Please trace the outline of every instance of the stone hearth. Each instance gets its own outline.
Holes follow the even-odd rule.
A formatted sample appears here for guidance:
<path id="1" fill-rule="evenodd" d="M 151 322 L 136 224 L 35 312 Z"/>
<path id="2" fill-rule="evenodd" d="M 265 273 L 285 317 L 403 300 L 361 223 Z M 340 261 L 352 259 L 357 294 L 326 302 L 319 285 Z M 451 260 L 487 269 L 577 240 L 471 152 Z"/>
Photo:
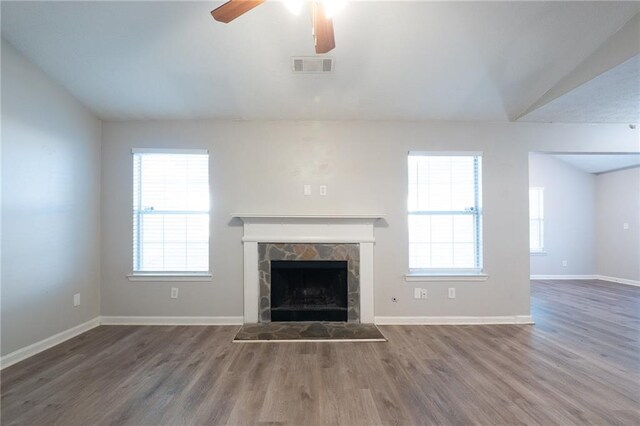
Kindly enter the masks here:
<path id="1" fill-rule="evenodd" d="M 374 324 L 344 323 L 331 322 L 327 323 L 317 322 L 282 322 L 277 323 L 245 324 L 239 331 L 233 341 L 238 342 L 288 341 L 346 341 L 383 342 L 387 341 Z"/>

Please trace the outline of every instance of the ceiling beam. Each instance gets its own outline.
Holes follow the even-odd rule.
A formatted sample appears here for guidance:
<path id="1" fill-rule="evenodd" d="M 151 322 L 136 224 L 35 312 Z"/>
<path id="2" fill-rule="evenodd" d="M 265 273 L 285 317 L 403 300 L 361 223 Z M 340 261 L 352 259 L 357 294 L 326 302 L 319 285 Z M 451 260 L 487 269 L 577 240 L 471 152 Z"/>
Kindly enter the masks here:
<path id="1" fill-rule="evenodd" d="M 514 116 L 510 117 L 510 121 L 516 121 L 587 82 L 633 57 L 640 54 L 640 12 L 628 21 L 614 34 L 610 37 L 592 54 L 583 61 L 571 72 L 564 77 L 527 108 Z"/>

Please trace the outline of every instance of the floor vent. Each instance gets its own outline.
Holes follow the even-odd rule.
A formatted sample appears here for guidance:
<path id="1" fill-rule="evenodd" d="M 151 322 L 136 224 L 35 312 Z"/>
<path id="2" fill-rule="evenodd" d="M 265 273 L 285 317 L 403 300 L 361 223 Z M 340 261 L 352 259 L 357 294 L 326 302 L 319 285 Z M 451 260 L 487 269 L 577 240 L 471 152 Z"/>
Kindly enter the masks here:
<path id="1" fill-rule="evenodd" d="M 322 73 L 332 73 L 334 69 L 334 58 L 318 57 L 292 57 L 292 71 L 295 73 L 311 73 L 315 74 Z"/>

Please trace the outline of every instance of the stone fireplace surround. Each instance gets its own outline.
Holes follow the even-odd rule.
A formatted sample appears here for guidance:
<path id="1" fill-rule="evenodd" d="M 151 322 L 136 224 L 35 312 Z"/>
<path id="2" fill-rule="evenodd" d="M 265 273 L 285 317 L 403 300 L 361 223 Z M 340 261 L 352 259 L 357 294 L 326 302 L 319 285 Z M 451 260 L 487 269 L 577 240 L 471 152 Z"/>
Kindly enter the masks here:
<path id="1" fill-rule="evenodd" d="M 294 246 L 298 244 L 298 250 L 311 247 L 317 248 L 329 245 L 334 248 L 342 245 L 350 247 L 349 250 L 356 250 L 359 258 L 359 271 L 351 270 L 355 274 L 359 272 L 359 301 L 355 301 L 355 289 L 351 287 L 349 296 L 354 305 L 349 307 L 349 320 L 354 322 L 358 311 L 360 323 L 374 323 L 374 303 L 373 248 L 375 239 L 374 230 L 375 222 L 383 218 L 383 215 L 287 215 L 237 214 L 233 216 L 243 221 L 244 280 L 244 323 L 258 323 L 261 319 L 261 302 L 262 298 L 260 280 L 261 271 L 259 245 L 266 247 L 270 244 L 288 245 L 295 254 Z M 313 252 L 301 252 L 301 260 L 305 256 L 311 256 Z"/>
<path id="2" fill-rule="evenodd" d="M 260 293 L 259 318 L 260 322 L 271 322 L 271 261 L 284 260 L 313 261 L 328 260 L 347 261 L 347 309 L 348 322 L 360 322 L 360 265 L 358 244 L 347 244 L 323 243 L 319 244 L 301 243 L 258 243 L 259 257 L 259 279 Z"/>

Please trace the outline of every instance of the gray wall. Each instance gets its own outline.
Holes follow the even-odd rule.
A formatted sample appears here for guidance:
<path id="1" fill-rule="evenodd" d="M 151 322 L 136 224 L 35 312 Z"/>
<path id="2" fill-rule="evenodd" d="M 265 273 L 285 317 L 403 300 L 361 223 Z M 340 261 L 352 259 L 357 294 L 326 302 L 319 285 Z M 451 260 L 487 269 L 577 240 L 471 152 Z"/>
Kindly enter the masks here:
<path id="1" fill-rule="evenodd" d="M 608 151 L 637 151 L 638 132 L 622 125 L 586 125 L 378 122 L 277 122 L 151 121 L 147 122 L 109 122 L 103 124 L 102 235 L 102 315 L 137 315 L 242 316 L 242 228 L 230 222 L 233 213 L 381 213 L 387 215 L 387 225 L 376 229 L 375 262 L 375 316 L 489 316 L 529 314 L 528 186 L 528 151 L 590 152 L 600 149 L 606 141 Z M 208 148 L 211 154 L 212 199 L 211 264 L 214 277 L 211 283 L 128 282 L 125 276 L 131 272 L 132 231 L 131 204 L 132 147 L 175 147 Z M 490 277 L 486 282 L 442 283 L 406 283 L 403 277 L 407 271 L 406 158 L 408 150 L 479 150 L 484 152 L 484 248 L 485 268 Z M 413 300 L 413 287 L 429 288 L 429 300 Z M 302 184 L 313 184 L 314 196 L 303 197 Z M 317 196 L 318 184 L 328 184 L 328 197 Z M 180 288 L 180 299 L 172 300 L 169 296 L 172 285 Z M 456 286 L 457 299 L 446 299 L 448 286 Z"/>
<path id="2" fill-rule="evenodd" d="M 596 203 L 597 233 L 597 267 L 599 275 L 636 281 L 640 281 L 640 168 L 635 168 L 602 174 L 596 177 Z M 624 229 L 624 223 L 628 223 L 630 228 Z"/>
<path id="3" fill-rule="evenodd" d="M 532 153 L 530 157 L 529 166 L 530 187 L 544 187 L 544 208 L 545 222 L 544 242 L 546 254 L 531 254 L 531 275 L 596 275 L 595 214 L 595 176 L 549 155 Z M 562 260 L 567 260 L 567 267 L 562 266 Z"/>
<path id="4" fill-rule="evenodd" d="M 6 354 L 99 316 L 100 302 L 100 248 L 99 227 L 100 203 L 100 157 L 101 123 L 64 90 L 52 82 L 38 69 L 3 41 L 1 70 L 2 80 L 2 248 L 1 354 Z M 81 306 L 73 308 L 73 293 L 81 292 Z"/>
<path id="5" fill-rule="evenodd" d="M 528 151 L 588 152 L 601 150 L 604 143 L 610 152 L 638 151 L 638 132 L 621 125 L 582 125 L 379 122 L 228 122 L 206 121 L 113 122 L 102 124 L 67 93 L 3 42 L 2 47 L 2 265 L 2 354 L 6 354 L 100 315 L 129 315 L 242 316 L 242 229 L 230 220 L 233 213 L 386 213 L 386 224 L 376 229 L 375 265 L 375 314 L 379 316 L 466 315 L 471 316 L 528 315 L 529 309 L 528 198 Z M 131 270 L 131 147 L 198 147 L 210 149 L 213 205 L 211 262 L 214 278 L 212 283 L 128 282 L 125 277 Z M 484 152 L 484 266 L 490 277 L 486 282 L 444 283 L 407 283 L 406 155 L 409 150 L 479 150 Z M 413 287 L 429 288 L 429 300 L 413 300 Z M 82 306 L 72 308 L 72 294 L 82 292 Z M 302 196 L 302 184 L 314 184 L 312 197 Z M 317 196 L 318 184 L 328 184 L 328 197 Z M 169 299 L 170 286 L 180 287 L 180 299 Z M 446 299 L 448 286 L 457 287 L 457 299 Z"/>

